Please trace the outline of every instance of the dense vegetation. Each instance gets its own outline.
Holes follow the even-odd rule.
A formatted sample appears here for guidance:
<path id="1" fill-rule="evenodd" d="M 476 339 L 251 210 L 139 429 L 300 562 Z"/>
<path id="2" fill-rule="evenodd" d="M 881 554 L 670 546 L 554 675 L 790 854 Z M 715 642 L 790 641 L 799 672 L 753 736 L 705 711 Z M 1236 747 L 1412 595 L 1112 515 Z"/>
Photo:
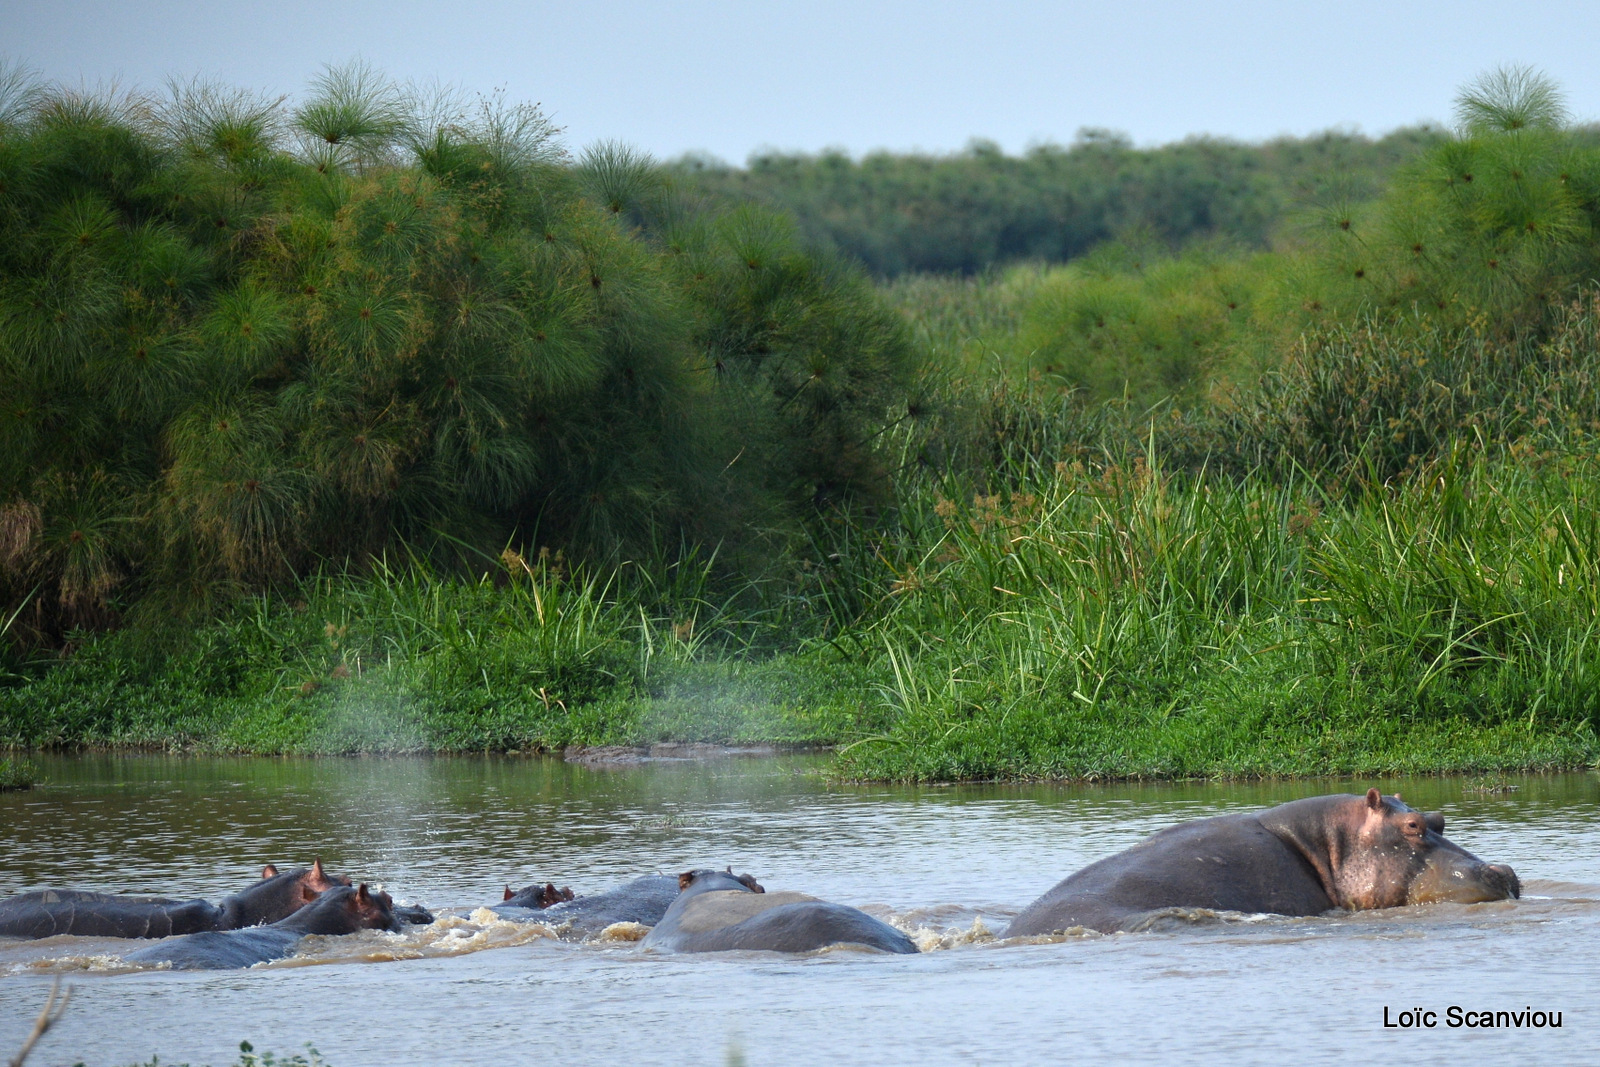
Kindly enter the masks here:
<path id="1" fill-rule="evenodd" d="M 1170 249 L 1196 240 L 1220 238 L 1259 249 L 1284 236 L 1298 207 L 1359 203 L 1378 195 L 1395 169 L 1444 137 L 1441 130 L 1426 127 L 1400 130 L 1377 139 L 1338 132 L 1251 145 L 1204 137 L 1150 149 L 1135 149 L 1124 136 L 1101 130 L 1084 130 L 1072 145 L 1043 144 L 1016 158 L 981 140 L 955 155 L 871 153 L 858 161 L 838 151 L 817 155 L 757 154 L 742 169 L 691 155 L 671 165 L 684 187 L 712 200 L 759 203 L 792 215 L 810 246 L 845 252 L 882 278 L 909 273 L 974 273 L 1020 261 L 1066 262 L 1106 242 L 1133 238 Z"/>
<path id="2" fill-rule="evenodd" d="M 801 251 L 783 219 L 750 207 L 712 216 L 676 209 L 649 163 L 613 145 L 568 160 L 537 110 L 490 100 L 410 99 L 360 66 L 328 72 L 298 108 L 202 84 L 175 85 L 165 98 L 107 98 L 36 88 L 12 70 L 0 105 L 0 595 L 14 629 L 58 638 L 76 627 L 104 627 L 132 609 L 166 617 L 306 572 L 317 559 L 362 560 L 400 545 L 481 555 L 551 546 L 602 559 L 690 541 L 743 549 L 754 530 L 782 545 L 823 500 L 881 498 L 888 488 L 867 444 L 906 392 L 912 357 L 902 328 L 851 270 Z"/>
<path id="3" fill-rule="evenodd" d="M 228 195 L 266 205 L 229 239 L 172 183 L 245 181 L 174 137 L 197 96 L 93 121 L 148 153 L 148 174 L 100 196 L 98 237 L 65 226 L 113 167 L 72 168 L 7 200 L 13 244 L 0 313 L 15 452 L 0 531 L 14 685 L 0 690 L 0 741 L 28 745 L 141 744 L 250 751 L 545 750 L 572 745 L 688 740 L 839 744 L 842 774 L 899 778 L 1281 774 L 1568 767 L 1600 761 L 1595 643 L 1600 639 L 1600 526 L 1587 502 L 1600 488 L 1599 151 L 1535 74 L 1495 73 L 1462 93 L 1457 131 L 1431 137 L 1368 198 L 1325 202 L 1269 250 L 1249 230 L 1175 251 L 1147 233 L 1109 242 L 1063 266 L 900 278 L 876 291 L 761 208 L 686 209 L 663 172 L 615 146 L 565 159 L 532 112 L 493 105 L 432 127 L 404 109 L 370 156 L 352 135 L 305 137 L 321 101 L 371 98 L 336 71 L 261 149 L 274 173 Z M 42 175 L 104 142 L 55 140 L 63 95 L 38 97 L 5 126 L 7 174 Z M 182 300 L 132 272 L 146 230 L 206 266 Z M 177 353 L 158 390 L 140 376 L 158 335 Z M 118 295 L 74 334 L 90 282 Z M 493 154 L 521 129 L 514 182 Z M 393 334 L 364 325 L 393 293 Z M 197 623 L 174 633 L 175 600 Z"/>
<path id="4" fill-rule="evenodd" d="M 27 760 L 8 758 L 0 758 L 0 791 L 22 790 L 30 788 L 37 782 L 37 773 L 35 767 Z"/>

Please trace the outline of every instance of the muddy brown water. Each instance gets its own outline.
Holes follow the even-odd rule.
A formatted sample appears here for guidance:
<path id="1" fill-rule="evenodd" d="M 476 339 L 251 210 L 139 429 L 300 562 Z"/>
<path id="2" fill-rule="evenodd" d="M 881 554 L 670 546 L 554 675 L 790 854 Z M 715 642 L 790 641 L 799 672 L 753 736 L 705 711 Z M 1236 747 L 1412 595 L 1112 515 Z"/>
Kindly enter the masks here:
<path id="1" fill-rule="evenodd" d="M 446 910 L 435 928 L 314 940 L 292 959 L 239 972 L 183 973 L 132 970 L 120 961 L 130 942 L 69 938 L 0 943 L 0 1059 L 12 1055 L 57 974 L 77 989 L 66 1018 L 38 1047 L 29 1064 L 234 1063 L 241 1039 L 286 1055 L 313 1044 L 332 1067 L 389 1064 L 859 1064 L 1460 1062 L 1462 1056 L 1511 1056 L 1546 1063 L 1600 1063 L 1600 776 L 1585 774 L 1511 778 L 1515 791 L 1485 794 L 1474 779 L 1075 786 L 829 787 L 814 756 L 601 769 L 532 759 L 304 760 L 86 757 L 41 759 L 42 787 L 0 796 L 0 895 L 44 886 L 113 889 L 215 899 L 246 884 L 265 861 L 299 865 L 319 854 L 330 869 L 380 882 L 398 898 Z M 1447 817 L 1450 837 L 1485 859 L 1513 864 L 1525 882 L 1523 900 L 1465 907 L 1448 905 L 1306 919 L 1253 917 L 1179 924 L 1148 932 L 1009 945 L 987 935 L 1063 876 L 1174 822 L 1321 793 L 1361 791 L 1372 783 Z M 499 900 L 503 884 L 550 880 L 592 893 L 642 873 L 731 864 L 767 885 L 857 905 L 910 931 L 929 952 L 910 958 L 841 950 L 794 958 L 760 952 L 660 957 L 627 942 L 570 944 L 472 910 Z M 1560 1030 L 1448 1028 L 1448 1008 L 1562 1012 Z M 1436 1028 L 1385 1028 L 1411 1008 L 1438 1011 Z"/>

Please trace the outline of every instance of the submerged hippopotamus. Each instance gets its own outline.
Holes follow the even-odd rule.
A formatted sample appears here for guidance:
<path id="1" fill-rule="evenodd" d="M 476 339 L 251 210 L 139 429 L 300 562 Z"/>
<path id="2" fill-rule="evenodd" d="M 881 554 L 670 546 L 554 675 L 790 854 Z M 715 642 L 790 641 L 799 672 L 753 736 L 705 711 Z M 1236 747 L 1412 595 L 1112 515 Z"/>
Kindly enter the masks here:
<path id="1" fill-rule="evenodd" d="M 1012 922 L 1004 937 L 1047 934 L 1079 927 L 1108 932 L 1138 928 L 1166 910 L 1188 908 L 1309 917 L 1335 909 L 1362 910 L 1432 902 L 1473 903 L 1519 897 L 1521 884 L 1509 866 L 1485 863 L 1443 837 L 1443 815 L 1419 812 L 1373 788 L 1365 796 L 1331 795 L 1293 801 L 1260 812 L 1226 815 L 1184 823 L 1159 832 L 1127 850 L 1097 862 L 1067 878 L 1030 905 Z"/>
<path id="2" fill-rule="evenodd" d="M 576 896 L 569 887 L 556 888 L 553 883 L 546 883 L 542 886 L 536 883 L 514 893 L 508 884 L 505 888 L 501 907 L 537 910 L 545 909 L 557 904 L 574 900 Z"/>
<path id="3" fill-rule="evenodd" d="M 803 952 L 840 944 L 858 945 L 893 953 L 915 953 L 919 950 L 907 935 L 859 910 L 794 892 L 767 893 L 747 875 L 735 876 L 729 871 L 697 870 L 679 875 L 680 893 L 657 925 L 641 942 L 642 947 L 671 952 L 702 952 L 740 949 Z"/>
<path id="4" fill-rule="evenodd" d="M 553 927 L 563 939 L 580 940 L 595 936 L 615 923 L 636 923 L 650 927 L 658 923 L 679 894 L 679 880 L 675 876 L 649 875 L 599 894 L 576 897 L 567 887 L 557 890 L 552 883 L 530 886 L 518 893 L 508 895 L 505 901 L 492 909 L 504 919 L 533 920 Z"/>
<path id="5" fill-rule="evenodd" d="M 338 886 L 323 893 L 312 904 L 273 924 L 246 929 L 202 932 L 164 941 L 125 955 L 128 962 L 149 963 L 169 963 L 173 969 L 224 969 L 241 968 L 292 955 L 301 939 L 308 935 L 343 935 L 370 928 L 400 933 L 401 924 L 394 914 L 392 900 L 386 892 L 369 893 L 365 882 L 356 887 Z"/>
<path id="6" fill-rule="evenodd" d="M 282 920 L 336 886 L 351 884 L 348 877 L 327 875 L 318 858 L 311 868 L 280 872 L 270 863 L 263 868 L 261 880 L 216 905 L 200 899 L 184 901 L 160 897 L 114 894 L 77 890 L 44 890 L 17 895 L 0 902 L 0 936 L 36 939 L 57 935 L 133 938 L 153 938 L 210 931 L 233 930 Z"/>

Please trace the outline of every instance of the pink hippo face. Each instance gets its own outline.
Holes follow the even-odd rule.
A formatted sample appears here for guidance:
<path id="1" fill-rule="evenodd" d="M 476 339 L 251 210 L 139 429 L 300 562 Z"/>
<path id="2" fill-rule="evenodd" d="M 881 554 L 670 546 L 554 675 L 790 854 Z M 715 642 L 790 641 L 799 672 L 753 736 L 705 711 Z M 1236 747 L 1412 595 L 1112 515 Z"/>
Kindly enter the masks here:
<path id="1" fill-rule="evenodd" d="M 1409 904 L 1448 902 L 1468 904 L 1519 897 L 1521 884 L 1510 866 L 1485 863 L 1443 836 L 1444 820 L 1442 814 L 1415 812 L 1396 795 L 1388 798 L 1371 788 L 1364 798 L 1353 797 L 1336 812 L 1337 826 L 1329 836 L 1331 873 L 1337 904 L 1352 910 L 1394 907 Z"/>

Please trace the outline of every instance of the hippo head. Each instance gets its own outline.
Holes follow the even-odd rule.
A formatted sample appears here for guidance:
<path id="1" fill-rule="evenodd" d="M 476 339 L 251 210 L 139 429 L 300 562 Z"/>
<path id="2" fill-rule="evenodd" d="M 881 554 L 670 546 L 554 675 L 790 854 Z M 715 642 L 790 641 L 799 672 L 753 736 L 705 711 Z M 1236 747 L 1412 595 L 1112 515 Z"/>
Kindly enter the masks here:
<path id="1" fill-rule="evenodd" d="M 1396 796 L 1386 797 L 1371 788 L 1364 798 L 1350 797 L 1337 814 L 1338 833 L 1329 840 L 1337 845 L 1330 855 L 1335 902 L 1352 910 L 1438 902 L 1475 903 L 1520 897 L 1520 880 L 1508 865 L 1485 863 L 1443 836 L 1444 818 L 1439 814 L 1414 811 Z"/>
<path id="2" fill-rule="evenodd" d="M 313 866 L 309 869 L 293 873 L 299 876 L 293 881 L 303 902 L 309 903 L 319 898 L 321 894 L 334 887 L 351 885 L 351 879 L 347 876 L 330 876 L 326 874 L 319 857 L 314 859 Z M 264 869 L 264 879 L 266 870 L 276 870 L 269 864 Z"/>
<path id="3" fill-rule="evenodd" d="M 503 902 L 516 902 L 516 906 L 544 909 L 560 903 L 573 900 L 577 897 L 569 887 L 556 888 L 552 882 L 541 886 L 534 884 L 519 892 L 514 892 L 509 885 L 505 885 Z"/>
<path id="4" fill-rule="evenodd" d="M 402 924 L 395 915 L 392 897 L 386 892 L 369 893 L 366 883 L 361 883 L 352 893 L 348 886 L 339 888 L 341 892 L 347 894 L 346 907 L 358 929 L 380 929 L 396 932 L 402 932 Z"/>
<path id="5" fill-rule="evenodd" d="M 707 869 L 698 869 L 685 872 L 679 875 L 680 894 L 693 890 L 695 893 L 713 891 L 735 891 L 761 894 L 765 892 L 764 888 L 749 874 L 734 875 L 730 866 L 723 871 Z"/>
<path id="6" fill-rule="evenodd" d="M 395 915 L 392 898 L 385 891 L 371 892 L 365 882 L 353 888 L 347 885 L 336 886 L 325 892 L 311 905 L 284 921 L 284 925 L 312 934 L 341 935 L 369 928 L 401 933 L 403 926 Z"/>
<path id="7" fill-rule="evenodd" d="M 329 889 L 352 884 L 348 877 L 327 875 L 318 857 L 310 869 L 298 869 L 280 873 L 276 867 L 270 863 L 263 867 L 261 880 L 240 893 L 226 899 L 222 903 L 224 918 L 223 928 L 236 928 L 276 922 L 317 900 Z"/>

